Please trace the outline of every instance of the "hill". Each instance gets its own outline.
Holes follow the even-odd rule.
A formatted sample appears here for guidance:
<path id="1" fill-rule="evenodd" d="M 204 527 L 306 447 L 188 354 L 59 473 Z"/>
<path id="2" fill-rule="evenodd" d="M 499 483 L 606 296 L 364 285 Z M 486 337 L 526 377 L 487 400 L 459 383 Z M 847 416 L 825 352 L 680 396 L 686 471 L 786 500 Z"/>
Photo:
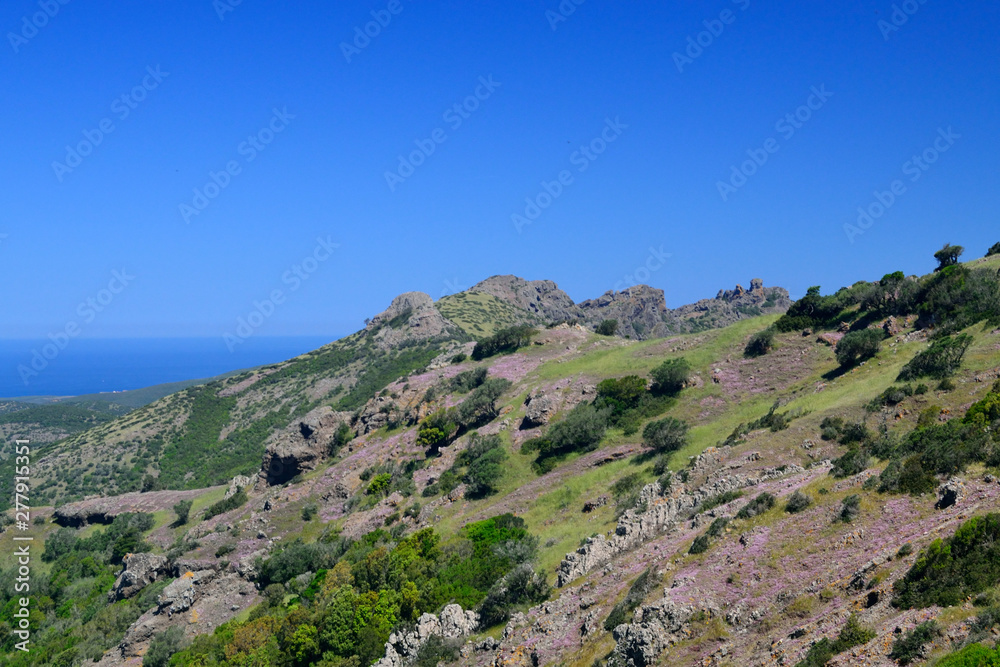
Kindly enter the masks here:
<path id="1" fill-rule="evenodd" d="M 45 543 L 35 653 L 13 657 L 9 664 L 139 664 L 145 656 L 176 653 L 171 664 L 474 665 L 892 665 L 921 660 L 990 638 L 1000 619 L 1000 554 L 993 555 L 1000 490 L 1000 257 L 992 256 L 918 277 L 894 273 L 825 295 L 817 287 L 779 314 L 753 315 L 739 289 L 672 316 L 691 321 L 724 303 L 733 309 L 677 335 L 639 339 L 633 323 L 660 311 L 656 298 L 615 297 L 604 306 L 575 304 L 549 284 L 502 278 L 438 304 L 418 292 L 401 295 L 362 331 L 298 359 L 191 388 L 38 451 L 35 461 L 42 492 L 62 501 L 100 488 L 98 496 L 44 509 L 28 534 Z M 628 338 L 594 333 L 608 311 L 632 328 Z M 12 530 L 0 535 L 0 553 L 13 553 Z"/>

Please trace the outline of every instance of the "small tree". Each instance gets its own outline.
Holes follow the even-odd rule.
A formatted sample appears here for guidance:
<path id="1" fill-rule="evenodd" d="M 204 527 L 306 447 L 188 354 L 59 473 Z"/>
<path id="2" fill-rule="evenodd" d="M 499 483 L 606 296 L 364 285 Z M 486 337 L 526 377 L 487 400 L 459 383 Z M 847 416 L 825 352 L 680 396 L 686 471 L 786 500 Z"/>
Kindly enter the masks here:
<path id="1" fill-rule="evenodd" d="M 812 501 L 810 497 L 801 491 L 795 491 L 789 498 L 786 504 L 785 511 L 789 513 L 798 513 L 803 511 L 811 505 Z"/>
<path id="2" fill-rule="evenodd" d="M 942 249 L 934 254 L 934 258 L 939 262 L 939 266 L 934 270 L 939 271 L 947 267 L 958 264 L 958 259 L 964 253 L 964 248 L 961 246 L 945 244 Z"/>
<path id="3" fill-rule="evenodd" d="M 176 515 L 175 525 L 179 526 L 184 525 L 188 522 L 190 510 L 192 506 L 192 500 L 182 500 L 173 506 L 173 509 Z"/>
<path id="4" fill-rule="evenodd" d="M 836 520 L 845 523 L 851 523 L 860 513 L 860 496 L 853 494 L 843 498 L 841 511 Z"/>
<path id="5" fill-rule="evenodd" d="M 171 657 L 182 648 L 184 633 L 183 628 L 179 626 L 173 626 L 154 636 L 142 662 L 143 667 L 167 667 Z"/>
<path id="6" fill-rule="evenodd" d="M 643 442 L 659 454 L 668 454 L 683 448 L 687 443 L 688 426 L 686 422 L 672 417 L 648 423 L 643 431 Z"/>
<path id="7" fill-rule="evenodd" d="M 619 325 L 618 320 L 614 319 L 606 319 L 599 323 L 596 329 L 596 333 L 603 336 L 613 336 L 617 332 Z"/>
<path id="8" fill-rule="evenodd" d="M 986 255 L 988 257 L 1000 254 L 1000 241 L 991 246 Z"/>
<path id="9" fill-rule="evenodd" d="M 753 358 L 763 356 L 773 349 L 775 334 L 774 329 L 770 327 L 753 335 L 746 344 L 744 351 L 744 357 Z"/>
<path id="10" fill-rule="evenodd" d="M 844 367 L 853 366 L 876 355 L 880 348 L 880 344 L 886 334 L 880 329 L 865 329 L 848 333 L 839 342 L 836 349 L 836 359 Z"/>
<path id="11" fill-rule="evenodd" d="M 687 382 L 690 374 L 690 365 L 685 358 L 676 358 L 665 361 L 651 372 L 653 380 L 653 391 L 660 394 L 673 395 L 679 393 Z"/>

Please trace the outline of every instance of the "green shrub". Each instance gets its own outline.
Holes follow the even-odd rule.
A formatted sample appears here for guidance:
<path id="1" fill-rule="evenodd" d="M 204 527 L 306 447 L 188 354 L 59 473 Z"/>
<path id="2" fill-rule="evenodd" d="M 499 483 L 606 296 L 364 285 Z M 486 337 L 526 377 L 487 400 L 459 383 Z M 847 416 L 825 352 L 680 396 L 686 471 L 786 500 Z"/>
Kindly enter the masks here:
<path id="1" fill-rule="evenodd" d="M 231 544 L 225 544 L 218 547 L 215 553 L 216 558 L 221 558 L 234 551 L 235 550 L 235 546 Z"/>
<path id="2" fill-rule="evenodd" d="M 457 407 L 455 421 L 463 428 L 471 428 L 483 425 L 495 419 L 499 414 L 498 402 L 501 397 L 512 385 L 511 381 L 501 378 L 486 379 L 481 385 L 474 389 L 467 399 Z"/>
<path id="3" fill-rule="evenodd" d="M 536 438 L 525 442 L 522 446 L 522 454 L 537 451 L 536 461 L 533 465 L 539 474 L 544 474 L 552 469 L 560 459 L 571 453 L 581 451 L 585 452 L 595 450 L 607 430 L 609 409 L 599 409 L 590 403 L 579 403 L 563 420 L 551 425 L 544 438 Z"/>
<path id="4" fill-rule="evenodd" d="M 775 336 L 775 329 L 770 327 L 751 336 L 744 349 L 744 356 L 748 358 L 755 358 L 765 355 L 773 349 Z"/>
<path id="5" fill-rule="evenodd" d="M 860 473 L 866 470 L 872 461 L 869 453 L 865 448 L 859 447 L 855 447 L 834 461 L 831 471 L 831 475 L 837 478 L 843 478 L 852 476 Z"/>
<path id="6" fill-rule="evenodd" d="M 668 359 L 652 370 L 651 375 L 653 379 L 652 389 L 655 393 L 667 395 L 675 395 L 683 389 L 688 380 L 691 370 L 690 365 L 685 358 Z"/>
<path id="7" fill-rule="evenodd" d="M 846 523 L 852 523 L 855 518 L 860 514 L 860 496 L 853 494 L 844 498 L 842 502 L 841 510 L 835 521 Z"/>
<path id="8" fill-rule="evenodd" d="M 933 475 L 924 470 L 920 456 L 911 456 L 904 460 L 892 460 L 878 477 L 879 484 L 878 491 L 882 493 L 906 493 L 916 496 L 931 492 L 937 487 L 937 480 Z"/>
<path id="9" fill-rule="evenodd" d="M 645 570 L 632 584 L 624 599 L 614 607 L 604 623 L 604 628 L 609 632 L 619 625 L 627 622 L 628 615 L 634 611 L 648 594 L 655 588 L 657 581 L 651 566 Z"/>
<path id="10" fill-rule="evenodd" d="M 459 660 L 461 647 L 464 642 L 458 639 L 450 639 L 444 638 L 439 635 L 432 635 L 420 646 L 414 663 L 416 667 L 436 667 L 440 663 L 451 663 Z"/>
<path id="11" fill-rule="evenodd" d="M 491 588 L 478 609 L 483 627 L 490 627 L 507 621 L 512 610 L 519 605 L 526 605 L 541 602 L 549 596 L 551 588 L 547 583 L 544 576 L 535 572 L 529 564 L 523 563 L 508 573 Z"/>
<path id="12" fill-rule="evenodd" d="M 486 367 L 480 367 L 459 373 L 449 381 L 448 386 L 450 390 L 460 393 L 467 393 L 482 385 L 486 381 L 488 371 Z"/>
<path id="13" fill-rule="evenodd" d="M 302 508 L 301 513 L 301 517 L 304 522 L 308 522 L 312 520 L 317 514 L 319 508 L 314 504 L 307 504 Z"/>
<path id="14" fill-rule="evenodd" d="M 996 650 L 988 648 L 980 644 L 972 644 L 955 653 L 949 655 L 938 662 L 935 667 L 1000 667 L 1000 650 Z"/>
<path id="15" fill-rule="evenodd" d="M 478 342 L 472 353 L 472 359 L 478 361 L 499 354 L 510 353 L 529 344 L 533 336 L 537 334 L 536 330 L 529 326 L 521 325 L 502 329 L 490 337 Z"/>
<path id="16" fill-rule="evenodd" d="M 721 517 L 714 520 L 705 534 L 710 537 L 718 537 L 722 535 L 730 522 L 729 518 Z"/>
<path id="17" fill-rule="evenodd" d="M 736 519 L 749 519 L 767 512 L 775 506 L 775 497 L 769 493 L 764 492 L 757 496 L 738 511 L 736 515 Z"/>
<path id="18" fill-rule="evenodd" d="M 596 326 L 596 333 L 603 336 L 614 336 L 618 329 L 620 323 L 615 319 L 605 319 Z"/>
<path id="19" fill-rule="evenodd" d="M 960 368 L 962 360 L 967 350 L 974 340 L 970 334 L 961 334 L 956 336 L 944 336 L 933 341 L 929 348 L 920 352 L 904 366 L 899 375 L 899 381 L 908 381 L 923 377 L 942 380 L 951 376 Z"/>
<path id="20" fill-rule="evenodd" d="M 459 364 L 464 362 L 469 357 L 464 353 L 459 353 L 450 358 L 450 363 L 455 364 Z"/>
<path id="21" fill-rule="evenodd" d="M 914 392 L 913 388 L 909 385 L 897 386 L 889 387 L 867 405 L 866 408 L 869 412 L 876 412 L 884 407 L 893 407 L 901 403 L 908 397 L 912 396 Z"/>
<path id="22" fill-rule="evenodd" d="M 497 492 L 505 471 L 503 464 L 508 458 L 501 439 L 498 435 L 482 436 L 475 432 L 470 439 L 468 447 L 456 459 L 456 465 L 465 465 L 467 469 L 464 480 L 467 485 L 465 494 L 471 498 L 484 498 Z"/>
<path id="23" fill-rule="evenodd" d="M 686 446 L 688 442 L 688 423 L 670 416 L 661 420 L 648 423 L 643 430 L 643 442 L 655 452 L 662 455 L 668 455 Z"/>
<path id="24" fill-rule="evenodd" d="M 877 636 L 875 632 L 861 625 L 855 615 L 850 616 L 836 639 L 832 641 L 824 638 L 812 645 L 803 660 L 796 664 L 796 667 L 823 667 L 836 655 L 858 645 L 866 643 Z"/>
<path id="25" fill-rule="evenodd" d="M 836 349 L 836 357 L 839 364 L 843 367 L 848 368 L 873 357 L 879 352 L 881 342 L 885 336 L 884 332 L 880 329 L 864 329 L 847 333 L 839 342 Z"/>
<path id="26" fill-rule="evenodd" d="M 173 626 L 155 635 L 152 640 L 142 662 L 143 667 L 167 667 L 172 656 L 182 648 L 184 637 L 183 627 Z"/>
<path id="27" fill-rule="evenodd" d="M 733 501 L 742 497 L 743 493 L 740 491 L 729 491 L 709 498 L 702 502 L 698 507 L 698 511 L 703 512 L 710 510 Z"/>
<path id="28" fill-rule="evenodd" d="M 803 511 L 809 507 L 812 503 L 811 497 L 801 491 L 795 491 L 789 498 L 785 506 L 785 511 L 789 513 L 798 513 Z"/>
<path id="29" fill-rule="evenodd" d="M 380 496 L 385 494 L 388 490 L 393 476 L 389 473 L 381 473 L 374 476 L 366 487 L 365 494 L 372 496 Z"/>
<path id="30" fill-rule="evenodd" d="M 710 538 L 706 535 L 697 536 L 689 549 L 689 554 L 700 554 L 706 552 L 710 544 Z"/>
<path id="31" fill-rule="evenodd" d="M 174 524 L 178 526 L 184 525 L 188 522 L 190 510 L 193 504 L 191 500 L 183 500 L 172 506 L 176 516 Z"/>
<path id="32" fill-rule="evenodd" d="M 931 620 L 921 624 L 894 641 L 889 657 L 904 665 L 909 664 L 922 656 L 924 646 L 942 634 L 942 630 L 935 621 Z"/>
<path id="33" fill-rule="evenodd" d="M 203 514 L 206 520 L 238 508 L 244 505 L 248 500 L 248 496 L 241 487 L 237 492 L 228 498 L 219 501 L 208 507 Z"/>
<path id="34" fill-rule="evenodd" d="M 991 246 L 987 252 L 986 257 L 988 257 L 1000 254 L 1000 241 Z"/>
<path id="35" fill-rule="evenodd" d="M 983 516 L 971 518 L 959 527 L 954 535 L 944 540 L 936 540 L 922 553 L 913 566 L 894 586 L 894 605 L 900 608 L 922 608 L 934 605 L 945 607 L 952 606 L 995 585 L 1000 576 L 1000 514 L 988 514 Z"/>

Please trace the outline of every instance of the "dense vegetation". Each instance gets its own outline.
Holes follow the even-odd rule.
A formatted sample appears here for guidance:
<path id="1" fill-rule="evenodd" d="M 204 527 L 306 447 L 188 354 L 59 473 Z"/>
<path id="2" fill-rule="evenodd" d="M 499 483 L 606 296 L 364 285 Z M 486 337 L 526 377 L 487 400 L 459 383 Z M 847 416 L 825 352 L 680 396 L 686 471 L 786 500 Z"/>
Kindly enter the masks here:
<path id="1" fill-rule="evenodd" d="M 322 660 L 334 665 L 369 665 L 383 654 L 385 642 L 393 629 L 404 629 L 426 611 L 435 612 L 452 601 L 466 608 L 479 608 L 487 618 L 502 622 L 511 608 L 543 599 L 549 591 L 530 569 L 537 542 L 527 531 L 522 520 L 508 514 L 467 525 L 457 539 L 445 542 L 429 527 L 398 541 L 379 529 L 352 543 L 332 535 L 315 544 L 292 544 L 260 566 L 261 583 L 267 585 L 269 604 L 257 608 L 247 621 L 226 623 L 211 635 L 199 636 L 191 646 L 173 657 L 173 665 L 204 665 L 227 661 L 231 664 L 306 665 Z M 306 572 L 315 573 L 308 585 L 294 584 L 297 576 Z M 285 604 L 286 582 L 298 596 Z"/>
<path id="2" fill-rule="evenodd" d="M 532 337 L 538 332 L 528 325 L 519 325 L 500 330 L 494 335 L 477 342 L 472 353 L 472 358 L 478 361 L 499 354 L 510 353 L 529 344 Z"/>

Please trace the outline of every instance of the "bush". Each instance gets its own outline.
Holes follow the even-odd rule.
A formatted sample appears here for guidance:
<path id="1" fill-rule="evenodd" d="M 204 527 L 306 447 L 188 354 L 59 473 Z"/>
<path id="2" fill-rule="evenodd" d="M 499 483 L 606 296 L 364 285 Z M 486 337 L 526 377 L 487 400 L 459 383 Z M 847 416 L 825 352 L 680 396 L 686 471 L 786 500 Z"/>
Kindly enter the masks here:
<path id="1" fill-rule="evenodd" d="M 437 635 L 431 635 L 419 648 L 414 664 L 417 667 L 436 667 L 440 663 L 449 663 L 457 661 L 460 656 L 460 648 L 464 642 L 457 639 L 447 639 Z"/>
<path id="2" fill-rule="evenodd" d="M 962 360 L 967 350 L 974 340 L 970 334 L 961 334 L 956 336 L 944 336 L 933 341 L 930 347 L 916 355 L 901 371 L 898 379 L 903 382 L 923 377 L 942 380 L 951 376 L 960 368 Z"/>
<path id="3" fill-rule="evenodd" d="M 649 567 L 641 574 L 631 586 L 625 598 L 614 607 L 604 623 L 604 628 L 609 632 L 619 625 L 627 622 L 627 616 L 637 608 L 645 597 L 653 590 L 657 583 L 653 568 Z"/>
<path id="4" fill-rule="evenodd" d="M 743 493 L 740 491 L 729 491 L 709 498 L 702 502 L 698 507 L 698 511 L 703 512 L 710 510 L 733 501 L 742 497 Z"/>
<path id="5" fill-rule="evenodd" d="M 851 523 L 860 513 L 860 496 L 853 494 L 843 498 L 841 510 L 835 521 L 846 523 Z"/>
<path id="6" fill-rule="evenodd" d="M 451 391 L 462 393 L 467 393 L 482 385 L 486 381 L 488 372 L 486 367 L 481 367 L 459 373 L 449 381 L 448 386 Z"/>
<path id="7" fill-rule="evenodd" d="M 811 646 L 804 660 L 797 663 L 796 667 L 823 667 L 836 655 L 845 651 L 855 646 L 863 644 L 875 638 L 876 632 L 862 626 L 855 616 L 851 615 L 847 621 L 836 639 L 831 641 L 825 637 Z"/>
<path id="8" fill-rule="evenodd" d="M 893 407 L 901 403 L 908 397 L 912 396 L 914 392 L 913 388 L 909 385 L 889 387 L 867 405 L 866 408 L 869 412 L 876 412 L 884 407 Z"/>
<path id="9" fill-rule="evenodd" d="M 183 500 L 172 506 L 176 516 L 175 525 L 180 526 L 184 525 L 188 522 L 190 510 L 193 504 L 191 500 Z"/>
<path id="10" fill-rule="evenodd" d="M 314 504 L 308 504 L 302 508 L 301 513 L 301 517 L 304 522 L 309 522 L 316 516 L 318 511 L 318 507 Z"/>
<path id="11" fill-rule="evenodd" d="M 236 509 L 244 505 L 248 500 L 248 496 L 241 487 L 238 491 L 227 499 L 220 500 L 209 507 L 205 510 L 204 517 L 206 520 L 229 511 Z"/>
<path id="12" fill-rule="evenodd" d="M 986 257 L 988 257 L 1000 254 L 1000 241 L 991 246 L 987 252 Z"/>
<path id="13" fill-rule="evenodd" d="M 923 623 L 894 641 L 889 657 L 897 661 L 902 665 L 906 665 L 921 657 L 923 653 L 923 647 L 942 634 L 941 629 L 935 621 L 931 620 Z"/>
<path id="14" fill-rule="evenodd" d="M 653 379 L 652 389 L 655 393 L 667 395 L 675 395 L 683 389 L 689 378 L 691 369 L 689 363 L 683 358 L 676 358 L 665 361 L 657 367 L 652 370 L 651 375 Z"/>
<path id="15" fill-rule="evenodd" d="M 614 319 L 606 319 L 599 323 L 596 328 L 596 333 L 603 336 L 614 336 L 618 329 L 619 325 L 618 320 Z"/>
<path id="16" fill-rule="evenodd" d="M 672 417 L 668 417 L 661 420 L 648 423 L 643 430 L 643 442 L 657 453 L 663 455 L 672 453 L 686 446 L 688 442 L 687 436 L 689 427 L 686 422 Z"/>
<path id="17" fill-rule="evenodd" d="M 744 356 L 748 358 L 755 358 L 765 355 L 773 349 L 775 336 L 775 329 L 770 327 L 751 336 L 744 349 Z"/>
<path id="18" fill-rule="evenodd" d="M 487 379 L 472 392 L 469 396 L 457 409 L 455 421 L 463 428 L 470 428 L 483 425 L 495 419 L 499 414 L 498 402 L 500 398 L 512 385 L 511 381 L 501 378 Z"/>
<path id="19" fill-rule="evenodd" d="M 471 498 L 482 498 L 496 493 L 504 473 L 503 463 L 507 460 L 507 454 L 499 435 L 482 436 L 477 433 L 470 438 L 469 447 L 456 458 L 456 465 L 465 465 L 467 469 L 464 480 L 467 485 L 465 494 Z"/>
<path id="20" fill-rule="evenodd" d="M 946 607 L 955 605 L 995 585 L 1000 576 L 1000 514 L 988 514 L 970 519 L 960 526 L 952 537 L 936 540 L 922 553 L 913 566 L 894 586 L 894 606 L 901 608 L 922 608 L 934 605 Z"/>
<path id="21" fill-rule="evenodd" d="M 689 554 L 700 554 L 706 552 L 711 541 L 707 535 L 699 535 L 693 542 L 689 550 Z"/>
<path id="22" fill-rule="evenodd" d="M 721 517 L 713 521 L 706 533 L 707 537 L 718 537 L 722 535 L 730 522 L 729 518 Z"/>
<path id="23" fill-rule="evenodd" d="M 884 332 L 880 329 L 864 329 L 847 333 L 839 342 L 836 349 L 836 357 L 839 364 L 843 367 L 848 368 L 873 357 L 879 352 L 881 342 L 885 336 Z"/>
<path id="24" fill-rule="evenodd" d="M 482 627 L 490 627 L 507 621 L 513 608 L 517 606 L 541 602 L 549 596 L 551 589 L 544 576 L 535 572 L 529 564 L 524 563 L 515 568 L 495 584 L 491 588 L 479 608 Z"/>
<path id="25" fill-rule="evenodd" d="M 865 471 L 869 466 L 871 462 L 871 458 L 867 450 L 860 447 L 856 447 L 851 449 L 833 462 L 833 466 L 830 474 L 836 478 L 843 478 L 852 476 Z"/>
<path id="26" fill-rule="evenodd" d="M 966 647 L 961 650 L 946 657 L 937 663 L 936 667 L 997 667 L 1000 663 L 1000 649 L 994 650 L 977 643 Z"/>
<path id="27" fill-rule="evenodd" d="M 609 410 L 600 410 L 588 403 L 579 403 L 564 419 L 550 427 L 545 437 L 531 441 L 531 446 L 537 447 L 539 452 L 538 461 L 540 463 L 546 460 L 555 460 L 567 454 L 578 451 L 591 451 L 596 448 L 606 432 Z M 529 443 L 525 443 L 525 447 L 529 447 Z"/>
<path id="28" fill-rule="evenodd" d="M 878 477 L 879 482 L 878 491 L 882 493 L 906 493 L 916 496 L 933 491 L 937 485 L 937 480 L 933 475 L 924 470 L 920 456 L 912 456 L 902 461 L 893 459 Z"/>
<path id="29" fill-rule="evenodd" d="M 330 444 L 329 451 L 330 455 L 335 455 L 341 448 L 352 440 L 355 434 L 348 424 L 342 422 L 338 427 Z"/>
<path id="30" fill-rule="evenodd" d="M 477 343 L 472 353 L 472 359 L 478 361 L 502 353 L 510 353 L 529 344 L 531 339 L 538 332 L 529 326 L 521 325 L 503 329 L 486 339 Z"/>
<path id="31" fill-rule="evenodd" d="M 173 626 L 154 636 L 144 657 L 142 663 L 143 667 L 167 667 L 173 654 L 181 650 L 184 637 L 183 627 Z"/>
<path id="32" fill-rule="evenodd" d="M 803 511 L 809 507 L 812 503 L 811 497 L 801 491 L 796 491 L 791 495 L 786 503 L 785 511 L 789 513 L 798 513 Z"/>
<path id="33" fill-rule="evenodd" d="M 736 516 L 737 519 L 749 519 L 767 512 L 775 506 L 775 497 L 769 493 L 764 492 L 760 494 L 740 509 Z"/>
<path id="34" fill-rule="evenodd" d="M 464 353 L 459 353 L 450 358 L 450 363 L 455 364 L 459 364 L 464 362 L 469 357 Z"/>

